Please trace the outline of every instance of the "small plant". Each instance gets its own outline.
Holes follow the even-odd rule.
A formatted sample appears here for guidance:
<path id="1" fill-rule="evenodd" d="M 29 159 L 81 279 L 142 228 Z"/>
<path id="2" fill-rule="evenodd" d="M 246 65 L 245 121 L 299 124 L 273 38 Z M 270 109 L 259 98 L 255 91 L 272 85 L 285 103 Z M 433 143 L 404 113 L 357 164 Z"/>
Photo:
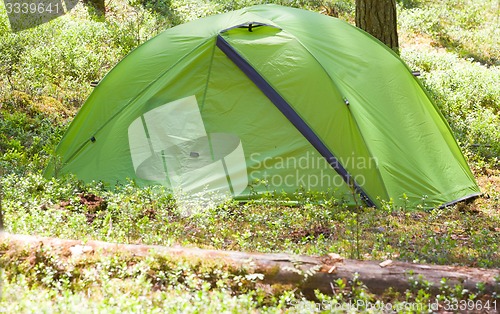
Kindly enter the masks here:
<path id="1" fill-rule="evenodd" d="M 114 186 L 96 182 L 84 183 L 70 175 L 58 175 L 56 179 L 46 179 L 41 174 L 72 118 L 92 91 L 90 81 L 100 80 L 117 62 L 143 42 L 169 27 L 200 17 L 266 2 L 320 11 L 353 22 L 354 0 L 275 1 L 223 0 L 216 1 L 194 0 L 118 0 L 107 3 L 106 21 L 97 21 L 79 4 L 68 14 L 41 26 L 16 33 L 11 32 L 4 7 L 0 6 L 0 194 L 0 211 L 3 215 L 5 231 L 68 238 L 165 245 L 179 245 L 218 249 L 322 255 L 333 252 L 358 259 L 387 259 L 480 267 L 500 267 L 499 200 L 500 104 L 499 82 L 498 5 L 497 0 L 446 1 L 398 0 L 399 33 L 402 44 L 401 56 L 411 69 L 421 71 L 420 81 L 448 122 L 485 195 L 471 203 L 426 211 L 426 195 L 417 208 L 409 208 L 405 193 L 400 199 L 384 201 L 379 209 L 365 208 L 353 188 L 354 205 L 333 197 L 335 191 L 316 193 L 302 189 L 291 195 L 272 190 L 267 181 L 254 182 L 250 188 L 259 199 L 245 203 L 227 201 L 192 215 L 185 215 L 169 189 L 162 187 L 140 187 L 132 181 Z M 402 305 L 417 302 L 420 312 L 434 311 L 429 282 L 411 274 L 411 288 L 405 293 L 391 292 L 379 297 L 371 295 L 358 278 L 334 280 L 332 297 L 316 292 L 318 304 L 285 287 L 270 287 L 262 283 L 262 275 L 203 263 L 194 263 L 153 256 L 144 260 L 129 256 L 91 257 L 77 261 L 68 261 L 43 248 L 12 255 L 8 248 L 0 245 L 2 273 L 2 297 L 0 312 L 32 312 L 34 307 L 41 312 L 157 312 L 167 308 L 173 312 L 326 312 L 354 301 L 376 304 L 382 301 Z M 438 301 L 500 300 L 498 292 L 487 297 L 483 283 L 469 291 L 444 279 L 439 288 Z M 308 281 L 318 269 L 303 271 L 298 264 L 292 269 Z"/>

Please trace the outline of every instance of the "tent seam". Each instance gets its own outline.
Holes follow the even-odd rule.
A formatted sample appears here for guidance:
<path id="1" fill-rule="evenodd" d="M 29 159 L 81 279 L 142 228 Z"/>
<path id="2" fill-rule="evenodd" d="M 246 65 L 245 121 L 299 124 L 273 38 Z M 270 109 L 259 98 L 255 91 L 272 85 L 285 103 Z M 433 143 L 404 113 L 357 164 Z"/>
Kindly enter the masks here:
<path id="1" fill-rule="evenodd" d="M 439 108 L 435 102 L 433 98 L 424 86 L 422 82 L 415 76 L 411 75 L 413 79 L 417 84 L 423 92 L 431 104 L 433 108 L 443 122 L 448 131 L 452 135 L 452 139 L 456 146 L 460 147 L 451 127 L 448 121 L 445 117 L 443 113 Z M 400 55 L 381 41 L 366 31 L 360 28 L 355 27 L 358 31 L 364 34 L 373 41 L 376 42 L 384 48 L 393 55 L 398 62 L 403 65 L 410 75 L 412 71 L 408 65 L 403 60 Z M 465 170 L 470 178 L 472 178 L 477 188 L 479 188 L 477 182 L 473 173 L 472 172 L 461 149 L 460 148 L 459 152 L 462 158 L 467 166 Z"/>
<path id="2" fill-rule="evenodd" d="M 201 103 L 201 107 L 199 109 L 201 115 L 205 105 L 206 97 L 208 90 L 208 86 L 210 81 L 212 70 L 213 62 L 215 54 L 216 46 L 215 41 L 213 47 L 207 75 L 207 78 L 203 95 L 203 99 Z M 213 160 L 215 160 L 213 146 L 211 140 L 210 132 L 209 134 L 207 131 L 208 142 L 212 159 Z"/>
<path id="3" fill-rule="evenodd" d="M 124 110 L 141 96 L 162 77 L 168 73 L 172 69 L 178 65 L 178 64 L 195 51 L 200 47 L 207 43 L 208 41 L 214 39 L 211 37 L 201 43 L 187 53 L 170 67 L 158 76 L 140 91 L 128 102 L 122 107 L 118 110 L 105 122 L 98 128 L 94 131 L 89 133 L 94 136 L 103 129 L 106 125 L 120 114 Z M 60 170 L 64 168 L 64 166 L 73 160 L 88 144 L 89 140 L 84 141 L 71 155 L 67 160 L 63 162 L 63 165 Z"/>
<path id="4" fill-rule="evenodd" d="M 206 98 L 209 84 L 211 76 L 213 63 L 215 54 L 216 46 L 215 42 L 214 40 L 214 45 L 212 50 L 210 62 L 208 71 L 207 76 L 206 84 L 205 85 L 205 89 L 203 95 L 203 99 L 201 103 L 200 113 L 202 111 L 205 105 Z"/>
<path id="5" fill-rule="evenodd" d="M 316 62 L 330 79 L 330 81 L 337 91 L 342 95 L 344 94 L 335 82 L 333 78 L 310 50 L 294 35 L 288 32 L 285 32 L 292 36 Z M 364 145 L 365 146 L 370 157 L 376 158 L 371 151 L 360 129 L 357 121 L 349 108 L 348 109 L 353 120 Z M 377 166 L 377 171 L 385 193 L 388 198 L 389 194 L 386 187 L 381 173 Z"/>
<path id="6" fill-rule="evenodd" d="M 349 186 L 352 185 L 355 190 L 361 197 L 364 202 L 370 207 L 376 205 L 372 199 L 361 186 L 357 184 L 354 178 L 334 154 L 326 145 L 324 140 L 319 136 L 307 122 L 278 92 L 251 64 L 242 56 L 219 34 L 217 38 L 217 45 L 226 56 L 246 75 L 282 113 L 295 127 L 312 145 L 326 160 L 339 175 L 343 178 L 345 183 Z M 295 123 L 289 114 L 293 114 L 310 130 L 312 135 L 316 138 L 323 147 L 320 147 L 314 144 L 315 141 L 309 137 L 303 132 L 304 130 Z M 250 69 L 274 92 L 272 95 L 264 90 L 260 84 L 247 72 Z M 230 48 L 228 49 L 241 59 L 249 68 L 244 68 L 229 54 L 225 47 Z M 275 100 L 273 96 L 275 96 L 284 101 L 287 107 L 291 111 L 285 112 L 283 109 Z M 338 167 L 333 166 L 328 158 L 333 157 Z M 330 156 L 325 156 L 322 151 L 323 148 L 328 152 Z"/>

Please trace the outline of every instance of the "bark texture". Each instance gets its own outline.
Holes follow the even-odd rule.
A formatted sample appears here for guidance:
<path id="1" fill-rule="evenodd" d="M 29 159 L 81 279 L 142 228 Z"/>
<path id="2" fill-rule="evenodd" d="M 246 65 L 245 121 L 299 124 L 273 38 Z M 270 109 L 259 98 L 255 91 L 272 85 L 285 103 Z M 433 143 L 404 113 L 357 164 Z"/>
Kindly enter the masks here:
<path id="1" fill-rule="evenodd" d="M 4 227 L 3 218 L 3 210 L 2 205 L 3 193 L 3 189 L 1 183 L 0 185 L 0 232 L 2 232 Z"/>
<path id="2" fill-rule="evenodd" d="M 104 0 L 84 0 L 83 2 L 87 5 L 88 5 L 92 6 L 95 10 L 95 14 L 100 17 L 104 17 L 105 15 L 105 4 Z"/>
<path id="3" fill-rule="evenodd" d="M 356 7 L 355 18 L 356 26 L 371 34 L 396 52 L 398 53 L 399 49 L 397 29 L 397 23 L 396 4 L 395 0 L 355 0 Z"/>
<path id="4" fill-rule="evenodd" d="M 331 282 L 339 278 L 350 280 L 357 272 L 360 281 L 364 283 L 372 293 L 381 294 L 391 287 L 396 291 L 403 292 L 410 287 L 411 282 L 410 277 L 424 279 L 430 283 L 431 287 L 430 292 L 434 295 L 438 293 L 442 278 L 447 278 L 448 287 L 459 284 L 470 291 L 477 291 L 476 286 L 479 282 L 484 284 L 484 292 L 490 294 L 500 289 L 500 284 L 494 280 L 500 276 L 500 269 L 486 269 L 452 266 L 416 264 L 401 262 L 385 261 L 381 263 L 376 261 L 361 261 L 341 258 L 336 253 L 318 257 L 277 253 L 249 253 L 234 251 L 226 251 L 176 247 L 167 247 L 151 245 L 117 244 L 99 241 L 83 241 L 13 234 L 0 233 L 0 243 L 7 244 L 8 250 L 36 249 L 41 245 L 46 248 L 50 247 L 56 253 L 63 257 L 76 258 L 83 256 L 127 253 L 141 257 L 151 254 L 192 259 L 217 261 L 232 266 L 243 267 L 265 275 L 262 283 L 273 284 L 292 285 L 301 290 L 307 297 L 313 297 L 315 288 L 326 294 L 333 294 Z"/>

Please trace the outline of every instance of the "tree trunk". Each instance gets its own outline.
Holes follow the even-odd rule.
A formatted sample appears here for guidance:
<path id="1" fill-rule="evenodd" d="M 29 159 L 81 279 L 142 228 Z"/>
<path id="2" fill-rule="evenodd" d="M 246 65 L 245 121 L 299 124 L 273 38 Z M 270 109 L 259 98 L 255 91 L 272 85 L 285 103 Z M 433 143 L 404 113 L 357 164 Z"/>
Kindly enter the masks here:
<path id="1" fill-rule="evenodd" d="M 104 17 L 105 15 L 105 4 L 104 0 L 84 0 L 84 4 L 92 6 L 95 10 L 95 14 L 99 17 Z"/>
<path id="2" fill-rule="evenodd" d="M 299 289 L 309 298 L 314 298 L 314 290 L 318 289 L 323 293 L 332 295 L 332 282 L 338 278 L 350 280 L 358 273 L 358 278 L 372 293 L 381 294 L 389 288 L 402 293 L 411 288 L 412 280 L 426 280 L 430 286 L 430 293 L 434 295 L 440 293 L 441 279 L 446 277 L 449 288 L 459 284 L 471 292 L 477 291 L 477 283 L 484 284 L 484 293 L 490 294 L 500 289 L 500 284 L 495 281 L 500 275 L 500 269 L 484 269 L 454 266 L 429 265 L 387 261 L 381 263 L 376 261 L 363 261 L 344 259 L 336 254 L 331 254 L 319 257 L 277 253 L 249 253 L 234 251 L 208 250 L 204 249 L 175 247 L 167 247 L 151 245 L 117 244 L 98 241 L 83 241 L 13 234 L 0 233 L 0 244 L 7 244 L 8 251 L 17 251 L 29 248 L 37 250 L 42 243 L 44 248 L 50 247 L 54 253 L 64 257 L 76 258 L 83 256 L 98 254 L 103 255 L 126 253 L 141 257 L 154 253 L 166 256 L 187 258 L 191 260 L 211 260 L 238 267 L 246 267 L 257 273 L 264 274 L 263 284 L 273 284 L 290 285 Z"/>
<path id="3" fill-rule="evenodd" d="M 3 218 L 2 199 L 3 195 L 2 192 L 2 188 L 0 184 L 0 232 L 2 232 L 4 227 Z"/>
<path id="4" fill-rule="evenodd" d="M 3 199 L 3 187 L 0 182 L 0 232 L 2 232 L 4 228 L 3 215 L 2 201 Z M 0 169 L 0 171 L 0 176 L 2 173 Z"/>
<path id="5" fill-rule="evenodd" d="M 355 18 L 356 26 L 371 34 L 399 54 L 398 36 L 397 33 L 397 27 L 396 4 L 395 0 L 355 0 L 356 7 Z"/>

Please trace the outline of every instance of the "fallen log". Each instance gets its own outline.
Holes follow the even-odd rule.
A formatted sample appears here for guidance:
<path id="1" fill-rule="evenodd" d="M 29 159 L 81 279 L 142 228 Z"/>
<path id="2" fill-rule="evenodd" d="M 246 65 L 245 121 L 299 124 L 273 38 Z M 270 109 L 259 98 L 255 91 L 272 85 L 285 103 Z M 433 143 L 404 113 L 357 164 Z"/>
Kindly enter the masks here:
<path id="1" fill-rule="evenodd" d="M 338 278 L 350 280 L 357 274 L 359 279 L 372 293 L 381 294 L 389 288 L 395 291 L 403 292 L 412 287 L 412 279 L 426 280 L 430 286 L 430 294 L 438 294 L 442 278 L 447 278 L 447 285 L 451 287 L 459 284 L 470 291 L 476 291 L 479 283 L 484 286 L 483 290 L 484 294 L 500 293 L 500 270 L 464 267 L 407 263 L 395 261 L 362 261 L 343 258 L 336 254 L 331 254 L 319 257 L 279 253 L 250 253 L 234 251 L 227 251 L 180 247 L 166 247 L 154 245 L 119 244 L 93 240 L 85 241 L 15 234 L 11 234 L 3 232 L 0 236 L 0 242 L 9 247 L 25 248 L 39 246 L 49 247 L 60 256 L 77 258 L 83 256 L 98 254 L 103 255 L 121 253 L 127 253 L 142 257 L 151 254 L 192 259 L 215 260 L 235 267 L 245 267 L 255 273 L 260 273 L 264 275 L 263 283 L 274 284 L 291 285 L 297 287 L 307 296 L 312 296 L 315 289 L 327 294 L 333 294 L 332 282 Z"/>

